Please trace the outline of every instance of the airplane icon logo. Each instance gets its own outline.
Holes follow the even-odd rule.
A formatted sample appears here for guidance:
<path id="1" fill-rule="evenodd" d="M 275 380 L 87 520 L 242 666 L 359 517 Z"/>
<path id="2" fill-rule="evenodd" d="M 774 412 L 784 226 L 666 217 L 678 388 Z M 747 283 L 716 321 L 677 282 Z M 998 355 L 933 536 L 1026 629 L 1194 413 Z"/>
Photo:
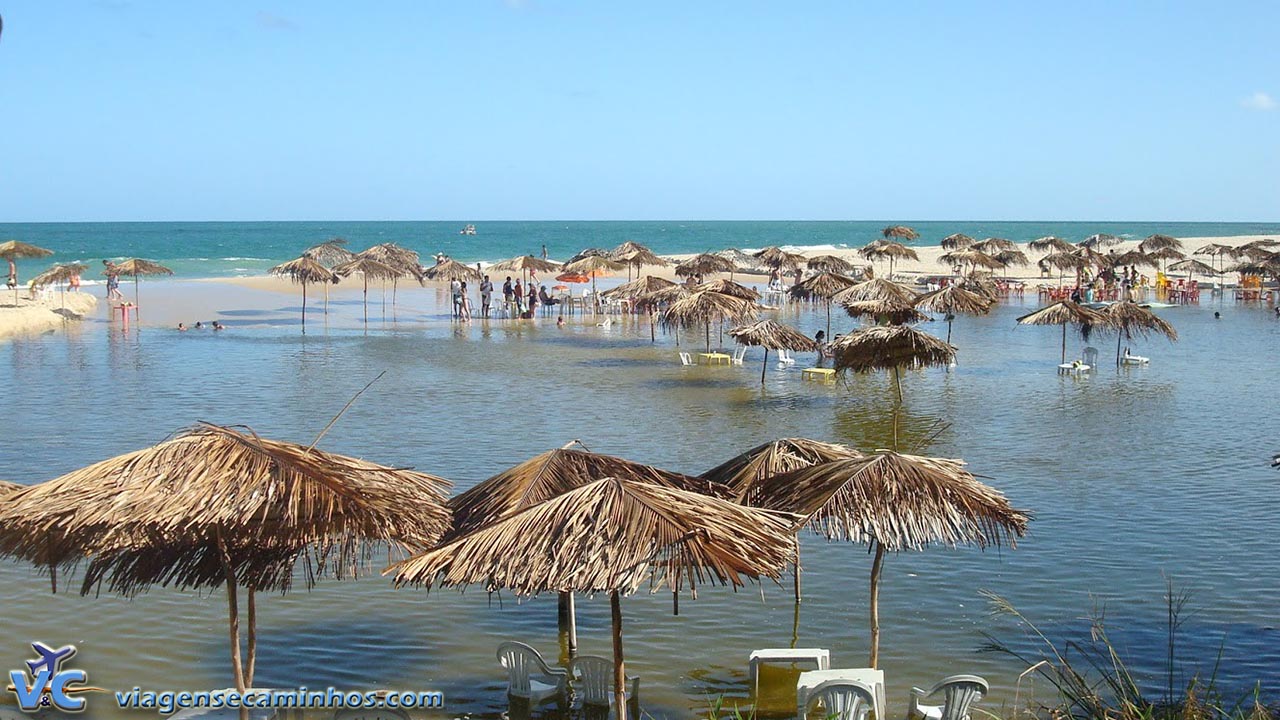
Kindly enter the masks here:
<path id="1" fill-rule="evenodd" d="M 76 654 L 76 648 L 71 645 L 64 646 L 56 650 L 43 643 L 37 641 L 32 643 L 33 649 L 39 654 L 40 658 L 26 662 L 32 676 L 37 676 L 44 669 L 48 669 L 51 674 L 55 675 L 62 670 L 62 664 Z"/>

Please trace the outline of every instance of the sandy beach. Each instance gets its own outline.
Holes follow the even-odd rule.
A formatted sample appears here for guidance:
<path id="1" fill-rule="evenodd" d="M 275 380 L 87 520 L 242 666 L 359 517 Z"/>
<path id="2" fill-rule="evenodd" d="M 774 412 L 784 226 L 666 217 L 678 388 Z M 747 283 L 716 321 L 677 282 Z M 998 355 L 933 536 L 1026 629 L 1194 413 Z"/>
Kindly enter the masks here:
<path id="1" fill-rule="evenodd" d="M 39 334 L 57 330 L 70 321 L 77 321 L 95 312 L 99 305 L 98 299 L 88 292 L 71 292 L 63 293 L 53 292 L 31 299 L 26 290 L 19 290 L 16 306 L 11 291 L 0 292 L 0 340 L 6 340 L 17 336 Z"/>

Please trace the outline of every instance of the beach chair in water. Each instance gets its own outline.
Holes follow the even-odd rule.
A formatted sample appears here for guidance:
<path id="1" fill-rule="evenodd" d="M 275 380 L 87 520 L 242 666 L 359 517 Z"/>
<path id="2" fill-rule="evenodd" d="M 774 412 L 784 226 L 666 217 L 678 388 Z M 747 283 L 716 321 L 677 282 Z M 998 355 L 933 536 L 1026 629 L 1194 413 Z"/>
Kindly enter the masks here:
<path id="1" fill-rule="evenodd" d="M 792 365 L 795 363 L 795 359 L 790 355 L 790 351 L 785 349 L 780 349 L 777 351 L 778 357 L 778 366 L 783 367 Z"/>
<path id="2" fill-rule="evenodd" d="M 972 675 L 956 675 L 945 678 L 928 691 L 912 687 L 908 710 L 908 720 L 969 720 L 973 704 L 980 701 L 989 691 L 988 683 L 983 678 Z M 920 700 L 940 694 L 942 694 L 943 704 L 936 706 L 920 704 Z"/>
<path id="3" fill-rule="evenodd" d="M 832 680 L 820 684 L 809 694 L 801 720 L 864 720 L 875 705 L 873 692 L 862 684 L 841 680 Z M 821 715 L 815 712 L 820 705 L 822 709 Z"/>
<path id="4" fill-rule="evenodd" d="M 734 365 L 743 365 L 744 357 L 748 347 L 744 345 L 738 348 L 734 353 L 731 359 Z"/>
<path id="5" fill-rule="evenodd" d="M 501 665 L 506 669 L 508 678 L 508 694 L 513 697 L 527 699 L 532 706 L 549 699 L 562 697 L 566 693 L 569 674 L 567 670 L 548 666 L 541 656 L 535 649 L 523 643 L 511 641 L 500 644 L 497 650 L 497 657 Z"/>
<path id="6" fill-rule="evenodd" d="M 687 352 L 679 352 L 679 356 L 681 363 L 685 366 L 689 366 L 694 365 L 691 354 Z"/>
<path id="7" fill-rule="evenodd" d="M 1090 347 L 1085 347 L 1082 353 L 1082 359 L 1083 363 L 1092 367 L 1097 367 L 1099 351 L 1095 347 L 1089 346 Z"/>
<path id="8" fill-rule="evenodd" d="M 584 707 L 598 707 L 607 708 L 616 703 L 613 690 L 614 678 L 614 663 L 606 658 L 595 656 L 579 656 L 571 661 L 569 668 L 575 696 L 580 699 Z M 638 693 L 639 689 L 639 676 L 627 676 L 626 685 L 628 713 L 635 717 L 639 717 Z"/>

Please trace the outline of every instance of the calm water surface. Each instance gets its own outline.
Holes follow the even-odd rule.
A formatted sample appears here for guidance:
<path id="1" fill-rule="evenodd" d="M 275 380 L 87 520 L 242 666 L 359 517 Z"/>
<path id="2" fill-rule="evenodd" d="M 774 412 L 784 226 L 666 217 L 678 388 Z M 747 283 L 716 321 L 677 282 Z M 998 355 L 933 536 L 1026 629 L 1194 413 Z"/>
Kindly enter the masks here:
<path id="1" fill-rule="evenodd" d="M 1266 466 L 1279 443 L 1271 400 L 1280 324 L 1266 308 L 1205 306 L 1163 310 L 1183 340 L 1137 342 L 1135 352 L 1154 357 L 1150 367 L 1118 371 L 1105 365 L 1088 379 L 1058 377 L 1058 329 L 1016 327 L 1022 301 L 954 324 L 960 366 L 906 376 L 905 437 L 933 454 L 961 457 L 1037 519 L 1017 551 L 935 550 L 888 557 L 882 594 L 883 660 L 893 714 L 903 709 L 908 689 L 956 672 L 975 672 L 993 680 L 995 705 L 1011 701 L 1021 665 L 977 651 L 984 630 L 1017 640 L 1018 627 L 989 617 L 980 589 L 997 591 L 1057 635 L 1081 637 L 1088 611 L 1105 603 L 1110 630 L 1145 672 L 1162 667 L 1164 577 L 1193 592 L 1182 655 L 1208 674 L 1223 644 L 1219 681 L 1243 693 L 1255 682 L 1280 691 L 1280 532 L 1280 474 Z M 890 385 L 882 374 L 832 385 L 801 382 L 808 357 L 759 386 L 759 350 L 749 352 L 746 368 L 681 368 L 670 336 L 649 343 L 647 323 L 616 326 L 491 323 L 453 329 L 436 309 L 437 290 L 402 291 L 395 322 L 374 322 L 366 332 L 352 321 L 360 306 L 348 296 L 335 301 L 330 321 L 298 334 L 296 302 L 276 294 L 262 310 L 226 310 L 227 333 L 186 333 L 146 326 L 123 333 L 99 319 L 57 334 L 0 345 L 0 363 L 9 377 L 8 410 L 0 419 L 0 476 L 30 484 L 148 444 L 199 420 L 247 424 L 266 435 L 307 443 L 355 391 L 384 369 L 387 373 L 323 440 L 326 449 L 441 474 L 463 489 L 525 458 L 578 437 L 594 449 L 694 474 L 767 439 L 800 435 L 872 448 L 887 446 Z M 449 713 L 495 717 L 507 709 L 493 649 L 506 638 L 530 642 L 553 660 L 558 652 L 553 597 L 522 602 L 481 592 L 395 590 L 376 576 L 261 600 L 259 686 L 434 689 L 445 691 Z M 196 689 L 229 686 L 224 596 L 157 589 L 135 600 L 48 593 L 48 581 L 24 565 L 0 562 L 0 666 L 17 668 L 32 640 L 77 644 L 94 684 L 110 688 Z M 788 583 L 738 591 L 708 587 L 672 618 L 669 597 L 641 595 L 624 600 L 627 669 L 641 676 L 644 708 L 658 717 L 692 717 L 716 694 L 746 699 L 746 658 L 751 649 L 791 645 L 795 616 Z M 799 613 L 798 644 L 831 648 L 834 667 L 865 665 L 869 559 L 864 547 L 805 538 L 805 601 Z M 609 655 L 608 606 L 604 597 L 579 601 L 581 652 Z M 811 334 L 825 323 L 820 313 L 790 308 L 779 313 Z M 1097 338 L 1104 360 L 1115 340 Z"/>

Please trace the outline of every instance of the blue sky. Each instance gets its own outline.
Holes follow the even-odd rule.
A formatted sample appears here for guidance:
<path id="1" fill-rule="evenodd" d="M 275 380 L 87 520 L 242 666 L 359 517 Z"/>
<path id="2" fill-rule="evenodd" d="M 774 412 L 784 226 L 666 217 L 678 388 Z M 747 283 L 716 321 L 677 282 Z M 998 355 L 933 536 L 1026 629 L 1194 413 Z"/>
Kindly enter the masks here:
<path id="1" fill-rule="evenodd" d="M 1280 3 L 1183 3 L 561 2 L 556 0 L 356 3 L 0 0 L 5 29 L 0 39 L 0 222 L 88 220 L 411 219 L 884 219 L 1276 220 L 1280 214 L 1280 54 L 1275 45 Z"/>

